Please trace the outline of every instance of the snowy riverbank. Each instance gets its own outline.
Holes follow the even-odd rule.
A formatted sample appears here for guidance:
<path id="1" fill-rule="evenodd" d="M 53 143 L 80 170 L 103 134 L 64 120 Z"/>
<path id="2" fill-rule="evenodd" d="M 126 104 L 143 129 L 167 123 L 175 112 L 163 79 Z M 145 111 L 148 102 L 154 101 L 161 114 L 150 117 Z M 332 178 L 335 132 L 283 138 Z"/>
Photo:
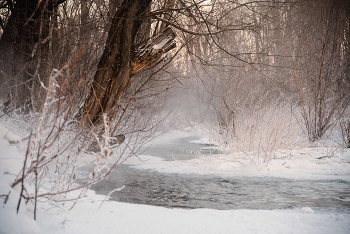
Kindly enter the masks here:
<path id="1" fill-rule="evenodd" d="M 319 211 L 306 207 L 300 209 L 278 210 L 252 210 L 172 209 L 152 206 L 106 201 L 102 204 L 106 196 L 96 195 L 94 191 L 89 191 L 88 196 L 80 199 L 71 211 L 72 201 L 66 202 L 63 207 L 47 202 L 40 202 L 38 206 L 37 222 L 33 218 L 33 206 L 30 202 L 25 205 L 23 198 L 18 216 L 16 212 L 19 196 L 20 186 L 11 189 L 10 184 L 20 169 L 24 158 L 24 153 L 19 151 L 16 146 L 11 146 L 6 137 L 2 136 L 0 140 L 0 195 L 6 195 L 10 193 L 9 198 L 4 205 L 5 196 L 0 197 L 0 233 L 39 233 L 52 234 L 57 233 L 64 234 L 75 233 L 94 234 L 119 233 L 123 234 L 130 233 L 168 233 L 182 233 L 187 234 L 202 233 L 328 233 L 350 233 L 350 214 L 342 212 L 335 212 Z M 229 161 L 232 157 L 220 155 L 212 156 L 203 156 L 189 160 L 176 161 L 168 161 L 152 156 L 140 156 L 141 161 L 137 159 L 129 159 L 127 164 L 140 170 L 147 169 L 156 170 L 163 173 L 183 173 L 216 174 L 230 176 L 275 176 L 312 179 L 317 177 L 339 179 L 350 181 L 349 168 L 350 155 L 348 151 L 330 156 L 325 149 L 319 148 L 315 150 L 307 148 L 302 150 L 286 152 L 289 157 L 282 156 L 265 167 L 250 165 L 248 160 L 239 162 Z M 77 190 L 68 195 L 68 199 L 76 197 Z"/>
<path id="2" fill-rule="evenodd" d="M 153 170 L 162 173 L 193 174 L 206 175 L 216 175 L 226 177 L 235 177 L 239 176 L 250 177 L 262 177 L 266 176 L 293 179 L 306 179 L 310 180 L 317 179 L 338 179 L 350 182 L 350 149 L 346 149 L 337 147 L 326 147 L 322 146 L 314 147 L 301 147 L 294 149 L 276 151 L 274 159 L 266 163 L 262 162 L 257 163 L 254 159 L 253 152 L 243 152 L 223 154 L 211 154 L 213 155 L 199 154 L 191 160 L 178 160 L 175 156 L 172 161 L 146 154 L 128 159 L 125 164 L 137 169 L 148 170 Z M 163 145 L 171 147 L 170 142 L 177 138 L 185 138 L 191 136 L 200 136 L 202 133 L 204 137 L 199 140 L 197 140 L 191 142 L 202 146 L 213 151 L 221 151 L 216 142 L 211 141 L 204 133 L 180 132 L 172 132 L 155 141 L 155 145 Z"/>
<path id="3" fill-rule="evenodd" d="M 345 233 L 350 233 L 350 214 L 338 213 L 315 213 L 311 208 L 304 208 L 296 210 L 222 210 L 200 209 L 189 210 L 179 209 L 170 209 L 159 207 L 112 202 L 106 202 L 99 208 L 105 196 L 95 195 L 91 190 L 88 197 L 84 198 L 70 211 L 44 203 L 39 206 L 37 222 L 33 221 L 33 214 L 29 208 L 20 210 L 19 216 L 15 214 L 18 193 L 11 192 L 13 200 L 0 209 L 0 218 L 1 228 L 0 233 L 35 233 L 56 234 L 82 233 L 87 234 L 104 233 L 120 233 L 124 234 L 131 233 L 162 233 L 175 234 L 182 233 L 186 234 L 205 233 L 288 233 Z"/>
<path id="4" fill-rule="evenodd" d="M 21 209 L 20 214 L 15 214 L 18 195 L 12 192 L 14 200 L 0 209 L 0 218 L 1 228 L 0 233 L 36 233 L 55 234 L 82 233 L 87 234 L 106 233 L 120 233 L 124 234 L 131 233 L 161 233 L 176 234 L 181 233 L 185 234 L 222 233 L 296 233 L 300 234 L 305 233 L 350 233 L 350 214 L 338 213 L 315 213 L 309 208 L 303 208 L 299 210 L 221 210 L 199 209 L 192 210 L 176 209 L 112 202 L 106 202 L 99 208 L 104 197 L 90 192 L 89 197 L 83 199 L 70 211 L 47 204 L 39 204 L 37 223 L 33 219 L 33 213 L 28 209 Z"/>

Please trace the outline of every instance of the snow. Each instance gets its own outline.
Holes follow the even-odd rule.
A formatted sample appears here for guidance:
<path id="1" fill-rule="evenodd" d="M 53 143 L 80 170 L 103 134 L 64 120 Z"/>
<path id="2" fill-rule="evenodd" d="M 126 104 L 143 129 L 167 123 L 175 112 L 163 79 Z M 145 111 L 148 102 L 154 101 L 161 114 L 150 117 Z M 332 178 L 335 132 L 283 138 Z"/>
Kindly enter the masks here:
<path id="1" fill-rule="evenodd" d="M 278 210 L 224 210 L 202 209 L 172 209 L 145 205 L 131 204 L 105 200 L 105 196 L 98 195 L 93 191 L 89 191 L 87 196 L 78 201 L 74 208 L 69 210 L 73 202 L 67 202 L 63 207 L 47 201 L 38 203 L 37 220 L 33 220 L 33 212 L 34 208 L 32 202 L 24 203 L 23 198 L 18 215 L 16 211 L 20 190 L 19 186 L 11 188 L 10 184 L 23 167 L 24 153 L 18 147 L 11 145 L 8 141 L 21 138 L 7 133 L 4 138 L 3 132 L 8 132 L 6 128 L 0 126 L 0 196 L 0 233 L 7 234 L 37 233 L 54 234 L 85 233 L 83 234 L 132 233 L 154 234 L 161 233 L 191 234 L 200 233 L 315 233 L 350 233 L 350 213 L 318 211 L 306 206 L 300 209 Z M 278 158 L 265 165 L 253 165 L 241 155 L 224 155 L 200 156 L 192 160 L 174 161 L 166 161 L 160 158 L 148 155 L 141 155 L 140 159 L 132 158 L 127 162 L 130 166 L 140 169 L 147 169 L 156 170 L 163 173 L 181 173 L 218 174 L 230 176 L 276 176 L 296 178 L 341 178 L 350 182 L 349 172 L 350 152 L 346 151 L 329 154 L 329 149 L 320 147 L 316 149 L 310 148 L 280 152 Z M 174 139 L 175 135 L 161 137 L 157 144 L 166 144 L 167 139 Z M 80 191 L 74 191 L 67 195 L 68 199 L 73 198 Z M 197 141 L 197 143 L 207 142 L 208 138 Z M 5 197 L 9 193 L 9 197 L 5 205 Z"/>
<path id="2" fill-rule="evenodd" d="M 252 163 L 249 159 L 243 159 L 244 154 L 226 155 L 200 156 L 194 159 L 183 161 L 167 161 L 161 158 L 148 155 L 142 155 L 137 158 L 131 158 L 127 160 L 126 164 L 138 169 L 149 170 L 153 170 L 162 173 L 170 173 L 187 174 L 192 173 L 206 175 L 214 174 L 226 177 L 233 177 L 240 176 L 253 177 L 272 176 L 293 179 L 338 179 L 350 181 L 350 155 L 349 157 L 350 150 L 346 150 L 345 153 L 334 154 L 332 157 L 319 159 L 321 155 L 327 151 L 327 148 L 321 148 L 316 152 L 309 151 L 309 154 L 302 155 L 291 151 L 286 152 L 279 158 L 273 160 L 266 164 L 261 164 L 257 165 Z M 301 149 L 300 152 L 304 151 L 308 151 L 311 149 Z"/>
<path id="3" fill-rule="evenodd" d="M 12 141 L 16 139 L 20 139 L 20 137 L 15 135 L 10 132 L 5 128 L 0 125 L 0 163 L 2 167 L 3 167 L 5 171 L 9 171 L 17 175 L 23 167 L 23 163 L 24 155 L 19 152 L 18 151 L 15 146 L 11 146 L 8 141 Z M 3 173 L 2 169 L 0 172 Z"/>
<path id="4" fill-rule="evenodd" d="M 305 207 L 301 208 L 301 211 L 304 213 L 312 213 L 313 215 L 314 211 L 309 207 Z"/>
<path id="5" fill-rule="evenodd" d="M 18 142 L 22 140 L 22 138 L 14 134 L 5 128 L 0 124 L 0 138 L 3 139 L 8 140 L 6 141 Z"/>
<path id="6" fill-rule="evenodd" d="M 168 37 L 164 38 L 160 43 L 153 45 L 153 49 L 156 50 L 160 49 L 167 43 L 172 39 L 169 35 Z"/>
<path id="7" fill-rule="evenodd" d="M 161 158 L 150 155 L 141 155 L 137 158 L 131 158 L 127 160 L 125 164 L 140 170 L 153 170 L 162 173 L 217 175 L 225 177 L 235 177 L 239 176 L 252 177 L 258 177 L 269 176 L 293 179 L 338 179 L 350 181 L 350 149 L 338 149 L 335 147 L 306 147 L 304 148 L 277 151 L 274 159 L 267 163 L 253 163 L 250 157 L 250 152 L 241 153 L 243 152 L 214 155 L 199 155 L 195 158 L 190 160 L 183 160 L 167 161 Z M 196 135 L 195 133 L 177 132 L 173 132 L 156 141 L 155 145 L 167 144 L 177 138 L 184 138 Z M 201 139 L 189 141 L 193 143 L 211 145 L 212 150 L 218 149 L 218 143 L 212 141 L 202 132 L 196 134 L 198 135 L 204 134 Z M 211 148 L 207 146 L 202 148 Z"/>
<path id="8" fill-rule="evenodd" d="M 38 219 L 39 226 L 43 228 L 46 233 L 83 233 L 87 234 L 104 233 L 162 233 L 173 234 L 183 233 L 196 234 L 211 233 L 215 234 L 220 233 L 329 233 L 347 233 L 350 229 L 348 221 L 350 217 L 350 214 L 305 213 L 300 210 L 224 210 L 196 209 L 192 210 L 176 209 L 165 209 L 167 208 L 112 202 L 107 202 L 99 209 L 100 202 L 93 202 L 97 199 L 103 200 L 103 196 L 91 195 L 86 200 L 82 201 L 70 212 L 66 212 L 59 210 L 52 210 L 50 214 L 40 215 Z M 342 215 L 344 219 L 338 219 Z"/>
<path id="9" fill-rule="evenodd" d="M 37 222 L 35 222 L 33 218 L 33 214 L 27 211 L 23 200 L 22 200 L 19 212 L 17 215 L 16 213 L 19 195 L 19 192 L 14 189 L 12 189 L 7 181 L 3 179 L 1 174 L 0 179 L 0 195 L 9 194 L 7 193 L 11 192 L 6 204 L 1 204 L 0 211 L 0 233 L 18 234 L 23 233 L 41 233 L 41 230 Z M 0 199 L 1 203 L 3 203 L 3 199 Z M 3 170 L 0 171 L 3 172 Z"/>

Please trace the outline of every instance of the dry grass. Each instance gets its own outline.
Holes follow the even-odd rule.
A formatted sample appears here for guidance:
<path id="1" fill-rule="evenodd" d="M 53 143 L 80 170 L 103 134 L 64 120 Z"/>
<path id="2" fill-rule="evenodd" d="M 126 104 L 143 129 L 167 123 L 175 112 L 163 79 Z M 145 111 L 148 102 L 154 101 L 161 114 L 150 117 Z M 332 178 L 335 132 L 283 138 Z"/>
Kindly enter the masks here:
<path id="1" fill-rule="evenodd" d="M 262 108 L 257 108 L 244 111 L 237 115 L 235 127 L 235 135 L 228 140 L 226 139 L 220 139 L 220 136 L 216 137 L 222 146 L 224 141 L 229 149 L 229 153 L 243 152 L 245 156 L 244 159 L 249 159 L 255 164 L 267 163 L 273 159 L 277 151 L 283 149 L 289 149 L 297 146 L 306 141 L 301 136 L 303 132 L 294 115 L 295 110 L 291 108 L 288 104 L 277 104 L 268 105 Z"/>

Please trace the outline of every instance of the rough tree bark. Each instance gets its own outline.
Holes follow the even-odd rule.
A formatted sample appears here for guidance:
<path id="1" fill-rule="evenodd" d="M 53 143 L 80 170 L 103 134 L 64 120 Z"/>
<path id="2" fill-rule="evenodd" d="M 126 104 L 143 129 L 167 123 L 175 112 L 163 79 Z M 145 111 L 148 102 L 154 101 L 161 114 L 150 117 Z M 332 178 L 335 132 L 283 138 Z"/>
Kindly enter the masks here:
<path id="1" fill-rule="evenodd" d="M 161 61 L 162 55 L 174 47 L 174 41 L 175 35 L 169 27 L 165 29 L 147 43 L 140 45 L 135 45 L 137 34 L 141 28 L 143 20 L 142 18 L 148 11 L 152 0 L 124 0 L 113 18 L 107 41 L 105 47 L 104 52 L 101 58 L 88 96 L 83 107 L 81 120 L 83 124 L 87 125 L 100 123 L 102 114 L 105 112 L 110 120 L 114 118 L 121 104 L 122 97 L 138 75 L 144 71 L 153 67 Z"/>

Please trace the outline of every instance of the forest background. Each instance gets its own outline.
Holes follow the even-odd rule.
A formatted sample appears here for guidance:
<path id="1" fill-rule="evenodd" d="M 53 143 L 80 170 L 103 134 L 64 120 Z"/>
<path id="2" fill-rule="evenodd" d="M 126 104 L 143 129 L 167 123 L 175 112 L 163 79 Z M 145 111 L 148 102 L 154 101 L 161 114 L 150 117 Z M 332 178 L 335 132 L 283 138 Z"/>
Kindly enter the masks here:
<path id="1" fill-rule="evenodd" d="M 16 122 L 16 127 L 22 131 L 23 140 L 29 140 L 22 171 L 12 184 L 12 188 L 26 180 L 35 182 L 35 192 L 31 194 L 20 193 L 27 200 L 45 197 L 59 201 L 67 191 L 83 189 L 79 196 L 83 196 L 91 185 L 105 178 L 128 158 L 132 156 L 161 128 L 192 126 L 205 126 L 221 144 L 241 152 L 253 152 L 249 157 L 254 164 L 266 164 L 273 159 L 277 150 L 328 140 L 335 142 L 341 147 L 350 147 L 350 121 L 349 117 L 350 85 L 350 3 L 345 0 L 276 1 L 180 0 L 127 0 L 123 1 L 81 0 L 0 0 L 0 82 L 1 116 L 2 122 Z M 86 152 L 93 152 L 95 164 L 88 183 L 83 185 L 75 186 L 77 164 Z M 39 188 L 48 181 L 55 181 L 49 192 L 40 193 Z"/>

